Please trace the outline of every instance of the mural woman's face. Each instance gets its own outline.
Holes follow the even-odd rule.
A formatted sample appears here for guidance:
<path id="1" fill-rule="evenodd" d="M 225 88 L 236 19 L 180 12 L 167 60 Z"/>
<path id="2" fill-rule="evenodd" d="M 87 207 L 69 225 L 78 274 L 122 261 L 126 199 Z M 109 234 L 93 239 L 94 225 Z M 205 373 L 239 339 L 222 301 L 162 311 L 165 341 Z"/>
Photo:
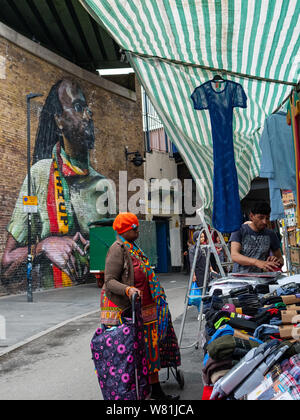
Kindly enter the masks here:
<path id="1" fill-rule="evenodd" d="M 62 115 L 56 117 L 56 121 L 58 126 L 62 131 L 64 135 L 70 143 L 76 145 L 81 149 L 92 149 L 94 145 L 94 127 L 92 118 L 92 114 L 87 105 L 85 97 L 80 87 L 73 82 L 68 80 L 63 80 L 58 89 L 58 94 L 63 110 Z"/>

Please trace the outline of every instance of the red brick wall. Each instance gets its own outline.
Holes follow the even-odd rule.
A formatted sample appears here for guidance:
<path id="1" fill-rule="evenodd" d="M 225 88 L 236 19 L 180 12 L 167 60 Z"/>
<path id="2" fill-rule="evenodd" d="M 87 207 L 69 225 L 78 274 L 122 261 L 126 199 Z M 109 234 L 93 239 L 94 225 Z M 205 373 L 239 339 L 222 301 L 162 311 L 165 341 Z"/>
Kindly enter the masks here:
<path id="1" fill-rule="evenodd" d="M 0 160 L 1 169 L 0 188 L 0 259 L 1 259 L 7 238 L 6 227 L 9 221 L 17 199 L 19 191 L 27 172 L 27 130 L 26 95 L 31 92 L 42 93 L 43 97 L 32 100 L 31 117 L 31 151 L 33 151 L 40 112 L 51 87 L 59 80 L 65 77 L 70 77 L 76 80 L 82 89 L 87 99 L 88 104 L 92 111 L 95 128 L 95 149 L 90 152 L 91 164 L 94 169 L 117 183 L 120 170 L 126 170 L 124 151 L 125 144 L 132 151 L 138 150 L 142 153 L 144 149 L 142 126 L 142 117 L 140 89 L 136 83 L 137 101 L 133 101 L 103 89 L 91 83 L 67 73 L 61 69 L 29 53 L 3 38 L 0 38 L 0 56 L 5 57 L 5 65 L 0 74 L 0 145 L 1 149 Z M 136 177 L 143 178 L 143 167 L 136 168 L 133 164 L 128 165 L 129 173 L 129 180 Z"/>

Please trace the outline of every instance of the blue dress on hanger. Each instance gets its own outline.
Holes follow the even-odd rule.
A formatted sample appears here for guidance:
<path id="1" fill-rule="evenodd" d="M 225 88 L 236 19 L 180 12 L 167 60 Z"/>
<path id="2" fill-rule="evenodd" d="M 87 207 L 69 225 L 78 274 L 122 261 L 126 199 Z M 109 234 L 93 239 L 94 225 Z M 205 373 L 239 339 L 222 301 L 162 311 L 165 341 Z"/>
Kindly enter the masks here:
<path id="1" fill-rule="evenodd" d="M 196 110 L 209 110 L 212 131 L 213 145 L 214 174 L 213 187 L 213 227 L 219 231 L 228 233 L 233 232 L 239 229 L 242 223 L 242 216 L 239 193 L 238 179 L 234 156 L 233 133 L 233 107 L 247 108 L 247 98 L 242 86 L 232 81 L 223 80 L 217 82 L 209 81 L 196 88 L 191 96 Z"/>

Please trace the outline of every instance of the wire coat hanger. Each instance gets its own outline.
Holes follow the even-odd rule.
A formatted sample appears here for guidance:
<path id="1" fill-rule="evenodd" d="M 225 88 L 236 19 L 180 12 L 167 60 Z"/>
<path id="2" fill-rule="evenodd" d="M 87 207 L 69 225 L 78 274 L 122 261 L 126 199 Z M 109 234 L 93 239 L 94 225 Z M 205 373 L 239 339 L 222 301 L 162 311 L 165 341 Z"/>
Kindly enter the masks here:
<path id="1" fill-rule="evenodd" d="M 221 77 L 223 76 L 217 75 L 215 75 L 213 79 L 213 81 L 217 82 L 218 81 L 223 81 L 225 80 Z"/>

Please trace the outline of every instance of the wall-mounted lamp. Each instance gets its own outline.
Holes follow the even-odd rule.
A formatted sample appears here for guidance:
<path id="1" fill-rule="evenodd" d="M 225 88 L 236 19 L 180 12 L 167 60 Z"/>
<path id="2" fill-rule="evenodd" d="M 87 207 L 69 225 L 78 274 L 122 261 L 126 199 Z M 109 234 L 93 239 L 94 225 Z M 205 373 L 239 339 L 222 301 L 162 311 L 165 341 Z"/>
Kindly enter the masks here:
<path id="1" fill-rule="evenodd" d="M 125 157 L 127 162 L 128 160 L 128 156 L 130 155 L 134 155 L 133 159 L 130 160 L 134 165 L 138 167 L 142 165 L 145 161 L 141 155 L 139 151 L 132 152 L 128 152 L 128 146 L 125 146 Z"/>

